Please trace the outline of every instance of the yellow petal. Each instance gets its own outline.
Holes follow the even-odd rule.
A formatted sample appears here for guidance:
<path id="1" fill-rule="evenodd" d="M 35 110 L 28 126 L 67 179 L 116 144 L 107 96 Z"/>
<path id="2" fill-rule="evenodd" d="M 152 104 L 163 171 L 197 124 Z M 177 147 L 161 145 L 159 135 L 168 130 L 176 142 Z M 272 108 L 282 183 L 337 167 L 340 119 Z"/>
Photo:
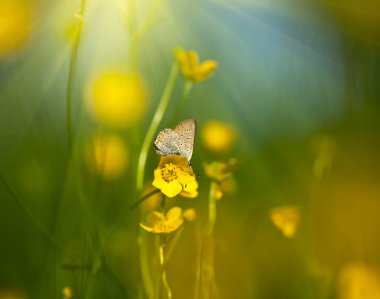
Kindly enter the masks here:
<path id="1" fill-rule="evenodd" d="M 208 77 L 213 74 L 217 66 L 217 63 L 214 61 L 209 60 L 204 62 L 196 68 L 196 69 L 194 73 L 194 77 L 195 81 L 199 81 L 197 82 L 204 80 Z"/>
<path id="2" fill-rule="evenodd" d="M 191 192 L 198 189 L 199 186 L 197 181 L 195 179 L 194 181 L 190 183 L 185 185 L 184 190 L 184 191 L 189 192 Z"/>
<path id="3" fill-rule="evenodd" d="M 178 207 L 174 207 L 168 211 L 166 215 L 167 220 L 166 225 L 166 229 L 164 230 L 168 233 L 172 232 L 179 228 L 184 222 L 184 220 L 182 216 L 182 209 Z"/>
<path id="4" fill-rule="evenodd" d="M 173 180 L 165 185 L 161 190 L 162 193 L 169 197 L 174 197 L 179 194 L 182 190 L 182 187 L 180 183 L 175 180 Z"/>
<path id="5" fill-rule="evenodd" d="M 154 227 L 147 226 L 142 223 L 138 224 L 140 225 L 140 227 L 149 232 L 153 232 L 152 233 L 156 230 L 155 229 Z"/>
<path id="6" fill-rule="evenodd" d="M 195 51 L 191 50 L 187 52 L 187 62 L 191 67 L 198 66 L 199 64 L 199 59 L 198 55 Z"/>
<path id="7" fill-rule="evenodd" d="M 185 50 L 184 52 L 184 50 L 180 48 L 175 50 L 175 57 L 177 60 L 177 61 L 180 65 L 184 64 L 187 60 L 187 54 Z"/>
<path id="8" fill-rule="evenodd" d="M 156 169 L 154 172 L 154 179 L 152 183 L 153 186 L 159 189 L 160 189 L 164 188 L 167 184 L 167 183 L 162 177 L 161 173 L 161 169 Z"/>
<path id="9" fill-rule="evenodd" d="M 180 184 L 185 185 L 193 183 L 195 180 L 195 176 L 182 171 L 177 171 L 177 180 Z"/>
<path id="10" fill-rule="evenodd" d="M 179 207 L 173 207 L 167 212 L 166 217 L 169 224 L 171 220 L 172 221 L 176 220 L 180 218 L 182 214 L 182 209 Z"/>
<path id="11" fill-rule="evenodd" d="M 282 207 L 278 207 L 270 210 L 269 213 L 270 218 L 275 226 L 282 232 L 285 237 L 292 238 L 296 234 L 300 220 L 301 216 L 300 212 L 300 208 L 296 206 L 284 206 Z"/>
<path id="12" fill-rule="evenodd" d="M 183 212 L 183 216 L 184 220 L 188 221 L 186 222 L 191 222 L 195 221 L 197 217 L 197 213 L 195 209 L 193 208 L 189 208 L 187 209 Z"/>
<path id="13" fill-rule="evenodd" d="M 184 223 L 184 219 L 182 217 L 178 219 L 169 225 L 167 227 L 165 231 L 167 233 L 168 233 L 172 232 L 176 230 Z"/>
<path id="14" fill-rule="evenodd" d="M 170 155 L 166 156 L 162 156 L 160 160 L 160 162 L 158 168 L 162 168 L 165 167 L 165 164 L 169 164 L 171 163 L 177 166 L 187 166 L 188 160 L 187 162 L 187 158 L 179 155 Z"/>
<path id="15" fill-rule="evenodd" d="M 195 190 L 190 192 L 182 191 L 180 194 L 180 196 L 187 198 L 196 198 L 198 196 L 198 192 L 199 191 Z"/>

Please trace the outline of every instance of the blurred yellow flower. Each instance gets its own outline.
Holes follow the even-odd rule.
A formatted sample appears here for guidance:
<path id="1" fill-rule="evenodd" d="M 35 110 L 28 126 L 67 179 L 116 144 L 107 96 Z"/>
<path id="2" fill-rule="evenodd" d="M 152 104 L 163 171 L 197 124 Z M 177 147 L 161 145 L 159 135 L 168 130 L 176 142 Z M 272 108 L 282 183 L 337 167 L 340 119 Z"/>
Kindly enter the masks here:
<path id="1" fill-rule="evenodd" d="M 269 216 L 274 225 L 282 232 L 285 237 L 290 238 L 294 237 L 297 231 L 301 216 L 299 207 L 295 206 L 283 206 L 279 207 L 269 210 Z"/>
<path id="2" fill-rule="evenodd" d="M 86 158 L 92 171 L 106 180 L 113 179 L 121 175 L 125 169 L 127 164 L 128 158 L 127 150 L 121 138 L 116 135 L 96 135 L 93 139 L 90 145 L 86 149 Z"/>
<path id="3" fill-rule="evenodd" d="M 145 230 L 152 233 L 157 234 L 167 234 L 172 232 L 178 229 L 184 222 L 182 214 L 182 209 L 178 207 L 173 207 L 164 215 L 163 213 L 156 211 L 149 213 L 144 222 L 140 223 L 140 226 Z"/>
<path id="4" fill-rule="evenodd" d="M 4 55 L 8 54 L 15 50 L 21 46 L 25 43 L 29 35 L 31 29 L 32 21 L 32 11 L 31 4 L 29 0 L 0 0 L 0 57 Z"/>
<path id="5" fill-rule="evenodd" d="M 73 298 L 72 297 L 72 289 L 69 287 L 65 287 L 62 292 L 65 299 Z"/>
<path id="6" fill-rule="evenodd" d="M 179 194 L 184 197 L 195 198 L 198 194 L 198 184 L 192 169 L 188 164 L 187 158 L 179 155 L 170 155 L 161 157 L 160 163 L 154 172 L 154 177 L 153 186 L 161 190 L 162 193 L 168 197 L 174 197 Z"/>
<path id="7" fill-rule="evenodd" d="M 183 211 L 183 216 L 184 220 L 188 222 L 192 222 L 196 220 L 197 216 L 197 213 L 195 209 L 193 208 L 189 208 Z"/>
<path id="8" fill-rule="evenodd" d="M 212 185 L 212 191 L 216 200 L 220 200 L 223 196 L 224 192 L 228 192 L 233 191 L 236 186 L 233 180 L 232 176 L 237 164 L 237 159 L 230 159 L 226 162 L 215 161 L 210 163 L 204 163 L 204 168 L 206 176 L 207 176 L 217 183 Z"/>
<path id="9" fill-rule="evenodd" d="M 339 295 L 339 299 L 376 299 L 380 298 L 380 274 L 378 269 L 366 265 L 362 263 L 356 262 L 352 262 L 343 267 L 339 275 L 338 286 Z"/>
<path id="10" fill-rule="evenodd" d="M 205 124 L 201 132 L 201 138 L 204 145 L 208 150 L 215 152 L 221 152 L 228 151 L 232 146 L 236 139 L 236 133 L 235 129 L 231 126 L 227 124 L 221 122 L 215 121 L 210 121 Z"/>
<path id="11" fill-rule="evenodd" d="M 237 164 L 237 160 L 232 158 L 233 159 L 230 159 L 226 162 L 214 161 L 210 163 L 204 163 L 204 168 L 206 175 L 207 176 L 212 179 L 219 182 L 223 181 L 231 177 L 233 172 L 235 169 Z"/>
<path id="12" fill-rule="evenodd" d="M 187 80 L 195 82 L 199 82 L 204 80 L 213 74 L 217 66 L 217 62 L 212 60 L 207 60 L 201 63 L 200 63 L 198 55 L 195 51 L 189 50 L 191 51 L 185 51 L 182 49 L 177 49 L 175 52 L 175 56 L 184 77 Z"/>
<path id="13" fill-rule="evenodd" d="M 217 200 L 221 200 L 223 196 L 224 195 L 222 190 L 221 188 L 221 184 L 218 182 L 214 182 L 216 183 L 212 183 L 210 189 L 211 187 L 211 191 L 216 201 Z"/>
<path id="14" fill-rule="evenodd" d="M 123 128 L 131 126 L 141 119 L 146 109 L 147 103 L 147 92 L 142 83 L 141 79 L 137 74 L 125 73 L 118 71 L 108 71 L 97 77 L 88 87 L 86 91 L 86 98 L 91 112 L 98 121 L 104 124 L 112 127 Z"/>

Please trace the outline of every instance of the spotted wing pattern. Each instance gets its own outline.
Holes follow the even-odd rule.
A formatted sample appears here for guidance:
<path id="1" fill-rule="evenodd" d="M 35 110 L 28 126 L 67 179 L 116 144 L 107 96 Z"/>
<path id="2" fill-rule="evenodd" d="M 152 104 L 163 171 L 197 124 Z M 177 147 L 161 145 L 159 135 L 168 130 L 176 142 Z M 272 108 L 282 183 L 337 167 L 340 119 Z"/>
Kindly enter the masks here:
<path id="1" fill-rule="evenodd" d="M 178 151 L 180 155 L 185 156 L 189 162 L 192 156 L 195 137 L 196 131 L 196 123 L 194 119 L 188 119 L 183 121 L 175 127 L 174 131 L 179 135 L 178 144 Z"/>
<path id="2" fill-rule="evenodd" d="M 163 129 L 157 136 L 154 141 L 154 147 L 157 153 L 161 155 L 164 155 L 179 154 L 178 139 L 179 139 L 178 134 L 171 129 Z"/>
<path id="3" fill-rule="evenodd" d="M 186 157 L 190 162 L 192 155 L 195 136 L 196 130 L 196 123 L 194 119 L 189 119 L 183 121 L 176 126 L 174 130 L 170 129 L 165 129 L 160 132 L 157 136 L 154 141 L 154 147 L 157 153 L 164 156 L 166 155 L 177 154 Z"/>

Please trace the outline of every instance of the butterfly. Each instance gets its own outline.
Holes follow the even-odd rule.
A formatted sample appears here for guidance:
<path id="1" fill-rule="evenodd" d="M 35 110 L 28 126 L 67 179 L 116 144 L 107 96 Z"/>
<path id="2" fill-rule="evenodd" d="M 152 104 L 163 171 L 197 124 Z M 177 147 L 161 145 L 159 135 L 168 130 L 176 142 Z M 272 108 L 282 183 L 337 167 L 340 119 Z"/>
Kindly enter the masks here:
<path id="1" fill-rule="evenodd" d="M 155 139 L 153 144 L 155 149 L 158 154 L 163 156 L 175 154 L 180 155 L 186 157 L 190 165 L 190 160 L 192 156 L 193 150 L 194 141 L 196 132 L 196 121 L 193 119 L 188 119 L 181 122 L 174 129 L 167 128 L 163 130 L 159 133 Z"/>

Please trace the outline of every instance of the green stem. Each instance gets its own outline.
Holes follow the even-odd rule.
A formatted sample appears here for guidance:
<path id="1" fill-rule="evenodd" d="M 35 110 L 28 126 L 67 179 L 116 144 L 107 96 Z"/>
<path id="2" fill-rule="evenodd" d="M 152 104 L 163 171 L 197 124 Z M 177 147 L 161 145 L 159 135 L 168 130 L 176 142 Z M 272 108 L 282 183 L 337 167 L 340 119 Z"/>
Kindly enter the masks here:
<path id="1" fill-rule="evenodd" d="M 183 112 L 186 100 L 188 96 L 189 95 L 193 85 L 193 82 L 188 80 L 186 80 L 184 84 L 180 100 L 177 107 L 176 111 L 174 114 L 170 123 L 170 125 L 174 127 L 176 125 L 177 121 L 177 119 L 175 118 L 181 117 L 181 116 Z"/>
<path id="2" fill-rule="evenodd" d="M 138 160 L 136 188 L 138 192 L 142 190 L 144 181 L 145 168 L 148 152 L 153 140 L 155 134 L 166 110 L 168 106 L 174 86 L 178 73 L 178 68 L 176 63 L 174 63 L 171 68 L 170 74 L 165 87 L 158 106 L 151 123 L 145 136 Z"/>
<path id="3" fill-rule="evenodd" d="M 72 117 L 72 107 L 73 87 L 76 68 L 77 59 L 80 40 L 82 32 L 83 22 L 82 20 L 86 4 L 86 0 L 82 0 L 81 3 L 80 9 L 78 13 L 79 22 L 78 26 L 78 30 L 74 40 L 70 59 L 69 72 L 67 87 L 66 98 L 66 119 L 68 144 L 69 152 L 71 152 L 73 140 Z"/>
<path id="4" fill-rule="evenodd" d="M 174 236 L 171 240 L 170 238 L 170 243 L 168 248 L 166 252 L 165 266 L 166 266 L 170 258 L 177 243 L 179 239 L 182 234 L 183 231 L 186 224 L 185 224 L 176 231 Z"/>
<path id="5" fill-rule="evenodd" d="M 216 285 L 214 277 L 214 250 L 212 242 L 213 234 L 213 230 L 215 225 L 216 219 L 216 194 L 218 186 L 218 182 L 212 180 L 210 187 L 208 205 L 208 217 L 206 227 L 201 243 L 199 253 L 199 262 L 196 274 L 195 298 L 203 298 L 207 299 L 211 298 L 215 298 L 216 290 Z"/>
<path id="6" fill-rule="evenodd" d="M 214 181 L 211 182 L 211 183 L 209 195 L 208 217 L 208 227 L 206 232 L 206 236 L 208 237 L 212 235 L 213 230 L 216 220 L 216 192 L 218 187 L 218 183 Z"/>
<path id="7" fill-rule="evenodd" d="M 160 235 L 159 254 L 159 260 L 160 268 L 157 283 L 156 291 L 155 295 L 155 299 L 159 299 L 160 297 L 160 289 L 161 281 L 165 289 L 167 299 L 172 299 L 172 293 L 166 277 L 166 262 L 164 249 L 166 244 L 166 236 Z"/>

